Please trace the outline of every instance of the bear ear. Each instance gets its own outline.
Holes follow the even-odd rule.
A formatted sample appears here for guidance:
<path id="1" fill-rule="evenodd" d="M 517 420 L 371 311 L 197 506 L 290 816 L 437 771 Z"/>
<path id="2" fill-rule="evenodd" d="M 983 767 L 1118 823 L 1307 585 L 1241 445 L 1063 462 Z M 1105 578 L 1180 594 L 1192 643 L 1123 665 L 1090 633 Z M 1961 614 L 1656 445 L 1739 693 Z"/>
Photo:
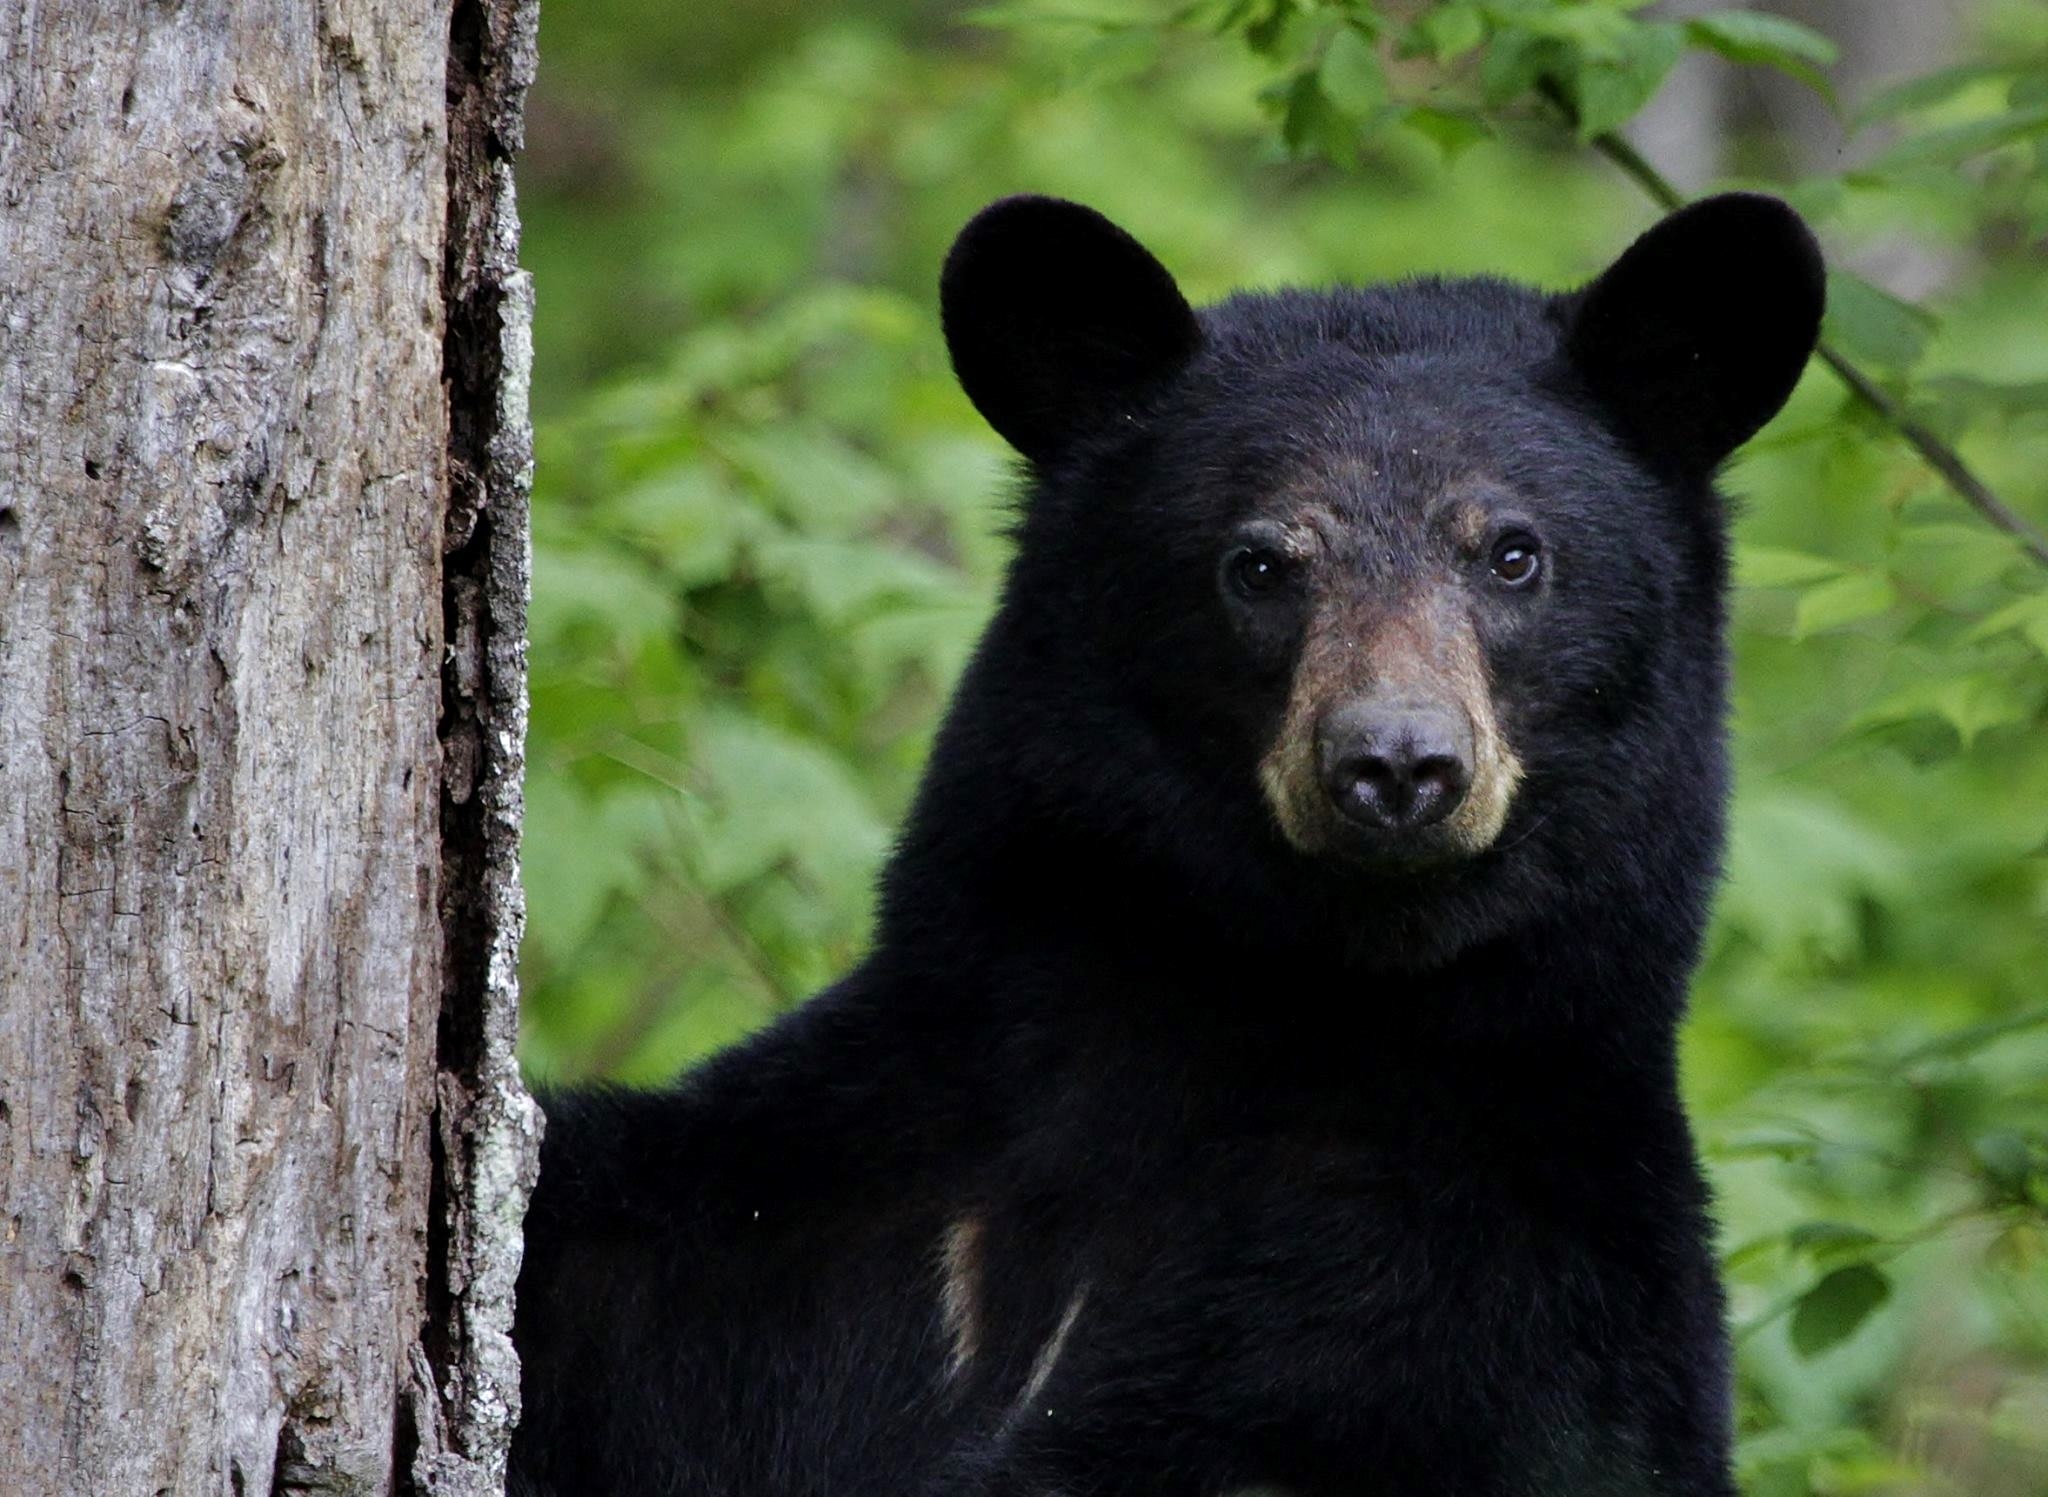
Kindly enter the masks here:
<path id="1" fill-rule="evenodd" d="M 1753 194 L 1728 194 L 1699 201 L 1668 216 L 1638 239 L 1592 284 L 1566 301 L 1568 357 L 1647 459 L 1685 476 L 1704 476 L 1771 418 L 1789 397 L 1816 342 L 1825 300 L 1825 272 L 1818 245 L 1798 214 L 1776 198 Z"/>
<path id="2" fill-rule="evenodd" d="M 1098 213 L 1081 205 L 1049 197 L 1019 196 L 998 201 L 980 212 L 958 235 L 940 278 L 942 319 L 953 366 L 965 392 L 992 427 L 1033 463 L 1053 458 L 1080 435 L 1105 425 L 1185 364 L 1201 343 L 1198 321 L 1168 271 L 1136 240 Z"/>

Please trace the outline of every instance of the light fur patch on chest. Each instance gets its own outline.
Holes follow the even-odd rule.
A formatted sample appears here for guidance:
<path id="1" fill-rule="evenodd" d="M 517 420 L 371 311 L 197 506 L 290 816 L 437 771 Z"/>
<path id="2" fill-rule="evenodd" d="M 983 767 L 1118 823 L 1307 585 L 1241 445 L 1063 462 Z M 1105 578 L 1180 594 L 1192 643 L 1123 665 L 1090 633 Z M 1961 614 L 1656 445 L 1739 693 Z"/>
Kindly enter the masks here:
<path id="1" fill-rule="evenodd" d="M 968 1215 L 948 1224 L 939 1244 L 940 1287 L 939 1304 L 942 1325 L 948 1338 L 947 1377 L 955 1381 L 966 1373 L 981 1351 L 983 1300 L 982 1288 L 985 1223 L 979 1216 Z"/>
<path id="2" fill-rule="evenodd" d="M 938 1308 L 947 1343 L 946 1374 L 948 1382 L 957 1382 L 971 1370 L 983 1351 L 985 1331 L 986 1220 L 976 1215 L 965 1215 L 948 1224 L 937 1246 L 939 1278 Z M 1090 1294 L 1085 1282 L 1067 1301 L 1056 1324 L 1035 1355 L 1023 1385 L 1003 1423 L 1014 1427 L 1041 1398 L 1078 1324 Z"/>

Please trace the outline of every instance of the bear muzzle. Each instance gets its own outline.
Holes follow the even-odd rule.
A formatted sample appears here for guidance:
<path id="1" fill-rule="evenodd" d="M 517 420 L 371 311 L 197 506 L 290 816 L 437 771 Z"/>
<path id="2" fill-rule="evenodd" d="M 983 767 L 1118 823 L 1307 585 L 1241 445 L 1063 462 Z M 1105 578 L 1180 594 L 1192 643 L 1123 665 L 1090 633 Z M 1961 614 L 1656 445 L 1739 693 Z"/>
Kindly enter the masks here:
<path id="1" fill-rule="evenodd" d="M 1299 851 L 1363 865 L 1402 867 L 1452 862 L 1492 848 L 1506 823 L 1524 768 L 1503 734 L 1483 656 L 1467 613 L 1442 596 L 1413 595 L 1391 606 L 1332 607 L 1311 622 L 1279 729 L 1258 767 L 1261 786 L 1283 837 Z"/>
<path id="2" fill-rule="evenodd" d="M 1313 736 L 1318 779 L 1332 809 L 1344 820 L 1375 831 L 1404 832 L 1432 825 L 1450 816 L 1466 798 L 1474 773 L 1475 737 L 1468 715 L 1456 706 L 1416 701 L 1379 702 L 1367 699 L 1342 703 L 1320 716 Z"/>

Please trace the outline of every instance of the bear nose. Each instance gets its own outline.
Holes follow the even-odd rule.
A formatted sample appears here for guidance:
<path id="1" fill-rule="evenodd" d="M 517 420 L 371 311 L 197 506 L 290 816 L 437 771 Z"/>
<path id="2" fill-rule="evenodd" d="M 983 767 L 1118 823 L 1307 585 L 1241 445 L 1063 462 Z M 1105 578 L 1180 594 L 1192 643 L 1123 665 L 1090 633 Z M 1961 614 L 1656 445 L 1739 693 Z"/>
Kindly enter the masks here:
<path id="1" fill-rule="evenodd" d="M 1472 778 L 1473 748 L 1470 723 L 1463 712 L 1430 704 L 1348 702 L 1324 715 L 1317 727 L 1316 750 L 1322 785 L 1334 808 L 1348 820 L 1373 829 L 1407 831 L 1429 825 L 1449 815 L 1465 797 Z"/>

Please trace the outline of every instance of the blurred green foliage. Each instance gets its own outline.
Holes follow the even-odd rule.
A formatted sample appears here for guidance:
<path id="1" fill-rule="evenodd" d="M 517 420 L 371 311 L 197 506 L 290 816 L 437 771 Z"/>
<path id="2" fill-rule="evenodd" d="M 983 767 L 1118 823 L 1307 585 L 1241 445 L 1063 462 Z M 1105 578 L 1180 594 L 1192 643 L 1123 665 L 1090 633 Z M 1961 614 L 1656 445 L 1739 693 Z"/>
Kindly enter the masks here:
<path id="1" fill-rule="evenodd" d="M 1971 6 L 1966 63 L 1835 100 L 1831 40 L 1761 11 L 1667 20 L 1629 0 L 1201 0 L 1189 5 L 1039 0 L 964 16 L 936 4 L 795 0 L 681 8 L 652 0 L 584 0 L 548 8 L 522 188 L 540 300 L 526 1059 L 540 1077 L 657 1080 L 778 1013 L 855 960 L 865 934 L 873 875 L 1001 567 L 1008 461 L 949 380 L 932 289 L 949 235 L 989 197 L 1029 188 L 1092 201 L 1147 240 L 1199 299 L 1236 286 L 1487 270 L 1564 286 L 1595 272 L 1656 211 L 1597 151 L 1690 49 L 1791 75 L 1852 120 L 1852 166 L 1832 176 L 1772 183 L 1813 217 L 1839 263 L 1904 237 L 1949 267 L 1935 304 L 1913 307 L 1843 269 L 1833 281 L 1829 337 L 2037 526 L 2048 521 L 2048 13 L 2033 0 Z M 1742 1479 L 1753 1497 L 1862 1493 L 2027 1497 L 2048 1491 L 2048 572 L 1962 500 L 1873 413 L 1817 368 L 1785 414 L 1736 461 L 1724 485 L 1741 499 L 1737 730 L 1740 773 L 1727 886 L 1687 1040 L 1687 1079 L 1720 1197 L 1741 1364 Z M 1786 159 L 1756 140 L 1737 159 Z"/>

